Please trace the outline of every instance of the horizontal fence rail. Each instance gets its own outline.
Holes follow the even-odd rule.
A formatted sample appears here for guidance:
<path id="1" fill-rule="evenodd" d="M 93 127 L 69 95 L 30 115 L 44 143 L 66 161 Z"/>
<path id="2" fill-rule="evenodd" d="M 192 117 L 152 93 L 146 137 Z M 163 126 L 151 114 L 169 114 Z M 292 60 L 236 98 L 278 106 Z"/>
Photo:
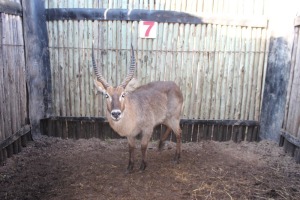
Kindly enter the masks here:
<path id="1" fill-rule="evenodd" d="M 235 142 L 248 141 L 258 141 L 259 121 L 226 120 L 196 120 L 182 119 L 180 123 L 182 130 L 182 142 L 198 142 L 204 140 L 227 141 L 231 140 Z M 111 129 L 105 118 L 85 117 L 52 117 L 41 120 L 41 130 L 42 134 L 53 137 L 72 138 L 78 139 L 83 138 L 87 139 L 90 138 L 110 139 L 123 138 Z M 159 140 L 161 135 L 166 129 L 165 125 L 160 125 L 153 129 L 153 133 L 152 140 Z M 169 139 L 175 141 L 175 135 L 172 133 Z"/>
<path id="2" fill-rule="evenodd" d="M 0 1 L 0 13 L 10 14 L 13 15 L 17 15 L 22 16 L 22 7 L 20 3 L 11 1 L 2 1 L 4 0 Z"/>
<path id="3" fill-rule="evenodd" d="M 172 23 L 195 24 L 213 24 L 226 25 L 243 26 L 263 28 L 267 28 L 267 19 L 262 17 L 260 18 L 245 18 L 241 17 L 237 18 L 236 17 L 207 15 L 203 14 L 198 16 L 194 14 L 175 11 L 155 10 L 131 9 L 133 10 L 121 9 L 98 9 L 92 8 L 88 9 L 82 8 L 59 8 L 55 9 L 46 9 L 46 18 L 48 21 L 63 20 L 92 20 L 111 21 L 115 20 L 120 21 L 154 21 L 160 23 Z"/>

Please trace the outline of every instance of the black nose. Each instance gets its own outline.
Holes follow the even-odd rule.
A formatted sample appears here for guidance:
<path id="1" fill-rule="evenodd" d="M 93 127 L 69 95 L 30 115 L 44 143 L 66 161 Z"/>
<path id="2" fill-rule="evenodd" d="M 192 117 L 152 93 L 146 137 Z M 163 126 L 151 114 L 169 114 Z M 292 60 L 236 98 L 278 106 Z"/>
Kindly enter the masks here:
<path id="1" fill-rule="evenodd" d="M 119 111 L 112 111 L 111 114 L 113 117 L 117 119 L 121 114 L 121 112 Z"/>

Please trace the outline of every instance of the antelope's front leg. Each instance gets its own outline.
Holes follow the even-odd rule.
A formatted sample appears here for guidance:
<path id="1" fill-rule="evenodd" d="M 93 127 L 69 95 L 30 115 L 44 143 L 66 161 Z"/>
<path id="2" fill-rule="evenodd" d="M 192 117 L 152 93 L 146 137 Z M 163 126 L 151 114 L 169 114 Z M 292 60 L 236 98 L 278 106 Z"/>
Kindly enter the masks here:
<path id="1" fill-rule="evenodd" d="M 134 158 L 135 142 L 135 138 L 133 137 L 127 137 L 129 148 L 129 161 L 128 166 L 126 172 L 127 173 L 131 173 L 133 171 L 134 165 Z"/>
<path id="2" fill-rule="evenodd" d="M 145 170 L 147 166 L 146 157 L 148 144 L 151 137 L 151 131 L 150 134 L 143 134 L 142 140 L 141 141 L 141 145 L 142 159 L 140 167 L 140 170 L 143 171 Z"/>

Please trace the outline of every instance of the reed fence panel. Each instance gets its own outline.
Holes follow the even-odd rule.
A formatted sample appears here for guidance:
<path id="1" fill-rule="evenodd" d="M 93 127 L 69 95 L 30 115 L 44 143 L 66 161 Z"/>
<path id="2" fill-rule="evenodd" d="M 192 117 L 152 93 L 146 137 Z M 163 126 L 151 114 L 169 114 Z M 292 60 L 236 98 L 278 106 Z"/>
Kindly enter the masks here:
<path id="1" fill-rule="evenodd" d="M 184 95 L 184 106 L 181 118 L 194 119 L 208 119 L 259 120 L 261 106 L 262 92 L 268 45 L 268 32 L 266 26 L 260 26 L 250 25 L 252 21 L 261 24 L 260 20 L 255 20 L 264 15 L 265 1 L 240 1 L 230 2 L 225 0 L 215 1 L 95 1 L 52 1 L 45 1 L 46 8 L 90 8 L 125 9 L 166 10 L 178 11 L 202 16 L 215 16 L 202 19 L 206 23 L 198 24 L 168 23 L 159 22 L 157 29 L 157 39 L 143 39 L 138 37 L 138 21 L 114 20 L 51 20 L 47 21 L 52 75 L 53 101 L 54 116 L 88 117 L 105 115 L 105 107 L 103 98 L 97 95 L 93 83 L 94 76 L 91 61 L 91 47 L 94 40 L 96 61 L 107 81 L 114 86 L 121 83 L 126 74 L 130 60 L 130 45 L 133 44 L 137 60 L 136 78 L 143 84 L 157 80 L 174 80 L 181 88 Z M 248 25 L 243 25 L 244 21 L 227 22 L 222 21 L 223 16 L 230 16 L 234 19 L 242 19 L 251 16 Z"/>

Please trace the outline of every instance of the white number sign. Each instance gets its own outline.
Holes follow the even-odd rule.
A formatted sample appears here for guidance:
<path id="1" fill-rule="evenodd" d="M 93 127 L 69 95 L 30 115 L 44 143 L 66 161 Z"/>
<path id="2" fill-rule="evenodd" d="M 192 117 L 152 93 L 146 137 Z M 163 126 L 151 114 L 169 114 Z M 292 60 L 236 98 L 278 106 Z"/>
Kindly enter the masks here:
<path id="1" fill-rule="evenodd" d="M 157 22 L 151 21 L 140 21 L 139 24 L 139 37 L 142 38 L 156 38 L 157 24 Z"/>

